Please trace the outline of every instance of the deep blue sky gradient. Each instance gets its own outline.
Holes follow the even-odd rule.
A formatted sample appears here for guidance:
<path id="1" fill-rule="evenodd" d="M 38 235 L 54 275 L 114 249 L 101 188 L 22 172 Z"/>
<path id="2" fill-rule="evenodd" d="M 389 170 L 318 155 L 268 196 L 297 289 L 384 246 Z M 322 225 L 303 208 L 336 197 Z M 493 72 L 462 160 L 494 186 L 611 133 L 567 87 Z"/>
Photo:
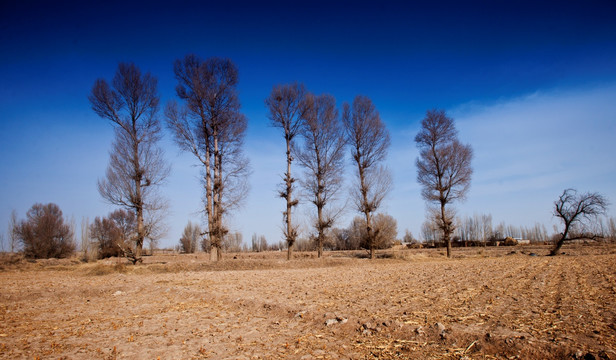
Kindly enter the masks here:
<path id="1" fill-rule="evenodd" d="M 616 3 L 612 1 L 507 2 L 503 1 L 373 2 L 146 2 L 114 1 L 43 3 L 24 1 L 3 1 L 0 5 L 0 155 L 0 231 L 13 208 L 21 218 L 34 202 L 55 202 L 79 223 L 82 217 L 104 216 L 112 208 L 104 204 L 96 190 L 96 180 L 104 175 L 113 134 L 111 125 L 95 115 L 86 99 L 96 78 L 111 79 L 120 61 L 130 61 L 158 78 L 162 104 L 175 98 L 172 62 L 188 54 L 228 57 L 240 68 L 240 100 L 250 123 L 245 145 L 253 166 L 252 191 L 244 210 L 237 213 L 231 225 L 248 239 L 253 232 L 265 234 L 271 243 L 281 238 L 278 226 L 283 203 L 274 197 L 278 175 L 284 171 L 284 155 L 278 152 L 283 140 L 269 125 L 263 101 L 274 84 L 301 81 L 314 93 L 332 93 L 340 104 L 362 93 L 373 100 L 394 137 L 389 166 L 394 168 L 395 188 L 388 211 L 398 219 L 400 234 L 406 227 L 418 235 L 424 209 L 415 179 L 413 136 L 426 109 L 442 108 L 459 117 L 462 140 L 471 142 L 478 120 L 479 115 L 538 98 L 555 105 L 562 94 L 573 105 L 587 94 L 613 94 L 616 79 Z M 163 245 L 174 245 L 188 218 L 198 219 L 199 200 L 198 173 L 190 156 L 180 154 L 167 136 L 165 143 L 168 159 L 174 163 L 174 174 L 164 190 L 172 206 L 169 234 Z M 482 176 L 491 170 L 482 160 L 482 143 L 476 145 L 476 180 L 467 203 L 459 205 L 460 214 L 495 213 L 500 220 L 530 226 L 531 218 L 549 224 L 551 203 L 567 185 L 585 190 L 602 191 L 616 201 L 614 186 L 603 180 L 547 185 L 538 190 L 546 194 L 539 212 L 523 219 L 507 211 L 502 203 L 473 202 L 473 194 L 480 194 Z M 601 116 L 571 120 L 580 127 L 591 123 L 589 137 L 613 132 L 616 117 L 607 100 L 597 106 Z M 541 166 L 490 180 L 496 182 L 548 170 Z M 505 197 L 513 209 L 538 208 L 513 196 Z M 508 138 L 497 129 L 528 121 L 517 116 L 501 126 L 487 136 Z M 613 159 L 602 178 L 616 175 Z M 611 152 L 615 147 L 606 143 L 593 151 Z M 547 137 L 533 140 L 558 145 L 558 139 Z M 575 136 L 576 128 L 564 135 Z"/>

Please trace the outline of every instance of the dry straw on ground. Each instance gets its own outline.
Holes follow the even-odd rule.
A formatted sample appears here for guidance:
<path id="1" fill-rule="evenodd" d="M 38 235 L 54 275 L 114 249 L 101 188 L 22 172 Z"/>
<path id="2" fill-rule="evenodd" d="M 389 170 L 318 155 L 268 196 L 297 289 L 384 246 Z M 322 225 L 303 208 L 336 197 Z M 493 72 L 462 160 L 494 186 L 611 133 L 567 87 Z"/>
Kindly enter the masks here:
<path id="1" fill-rule="evenodd" d="M 113 259 L 85 265 L 71 259 L 31 262 L 14 258 L 6 259 L 0 272 L 0 358 L 69 358 L 73 359 L 110 358 L 195 359 L 201 358 L 266 359 L 276 358 L 293 359 L 440 358 L 459 359 L 568 358 L 592 356 L 616 359 L 616 311 L 613 306 L 616 295 L 616 261 L 614 247 L 587 247 L 565 247 L 566 256 L 546 258 L 549 248 L 455 249 L 455 259 L 446 260 L 440 250 L 398 250 L 376 260 L 363 259 L 349 253 L 328 253 L 325 259 L 311 258 L 312 254 L 298 253 L 298 259 L 286 262 L 282 253 L 228 255 L 221 263 L 210 263 L 204 255 L 159 255 L 147 257 L 144 266 L 125 265 Z"/>

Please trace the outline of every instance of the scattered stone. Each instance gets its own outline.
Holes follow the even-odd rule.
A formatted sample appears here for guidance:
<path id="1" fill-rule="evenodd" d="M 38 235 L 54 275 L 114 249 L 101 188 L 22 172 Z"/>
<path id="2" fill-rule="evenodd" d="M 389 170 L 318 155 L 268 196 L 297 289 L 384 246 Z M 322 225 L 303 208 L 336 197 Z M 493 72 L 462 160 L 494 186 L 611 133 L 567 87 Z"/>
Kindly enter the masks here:
<path id="1" fill-rule="evenodd" d="M 296 313 L 294 317 L 297 318 L 303 318 L 306 313 L 306 311 L 301 311 L 297 313 Z"/>
<path id="2" fill-rule="evenodd" d="M 326 319 L 325 325 L 327 326 L 331 326 L 338 323 L 337 319 L 328 319 L 327 321 Z"/>
<path id="3" fill-rule="evenodd" d="M 414 331 L 417 335 L 422 336 L 426 335 L 425 334 L 425 332 L 422 326 L 418 326 L 420 327 L 417 327 Z"/>
<path id="4" fill-rule="evenodd" d="M 576 359 L 582 359 L 584 355 L 582 351 L 582 350 L 579 349 L 575 352 L 574 357 Z"/>
<path id="5" fill-rule="evenodd" d="M 328 326 L 334 325 L 337 324 L 343 324 L 347 322 L 348 322 L 348 318 L 347 318 L 340 316 L 336 316 L 333 318 L 328 319 L 325 321 L 325 325 Z"/>
<path id="6" fill-rule="evenodd" d="M 118 290 L 117 292 L 116 290 L 116 292 L 111 295 L 113 296 L 117 296 L 125 294 L 123 292 Z"/>

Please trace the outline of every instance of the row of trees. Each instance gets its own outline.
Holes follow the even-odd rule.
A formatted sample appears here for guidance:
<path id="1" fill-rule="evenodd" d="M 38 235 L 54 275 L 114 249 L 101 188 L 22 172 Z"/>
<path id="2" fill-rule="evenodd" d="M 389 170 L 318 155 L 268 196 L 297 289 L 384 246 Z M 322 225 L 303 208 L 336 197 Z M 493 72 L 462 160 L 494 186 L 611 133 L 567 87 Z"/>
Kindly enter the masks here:
<path id="1" fill-rule="evenodd" d="M 389 134 L 376 109 L 369 98 L 357 95 L 352 104 L 343 103 L 343 112 L 340 118 L 333 95 L 316 95 L 308 92 L 302 84 L 295 83 L 274 87 L 269 97 L 265 100 L 273 126 L 281 128 L 286 147 L 286 155 L 287 167 L 279 194 L 286 202 L 286 207 L 283 213 L 284 235 L 286 239 L 288 252 L 287 259 L 291 258 L 294 244 L 298 235 L 298 227 L 292 220 L 292 211 L 299 201 L 294 195 L 296 179 L 292 175 L 292 162 L 296 158 L 305 172 L 301 184 L 308 195 L 308 201 L 315 206 L 316 214 L 313 226 L 315 231 L 313 236 L 316 241 L 318 256 L 321 256 L 328 234 L 341 210 L 332 205 L 343 184 L 345 153 L 347 146 L 351 149 L 351 155 L 355 168 L 355 183 L 351 192 L 351 198 L 357 210 L 364 215 L 365 223 L 365 245 L 374 257 L 378 235 L 373 226 L 373 217 L 391 187 L 391 177 L 388 170 L 382 164 L 390 144 Z M 302 140 L 298 144 L 296 140 L 298 134 Z"/>
<path id="2" fill-rule="evenodd" d="M 246 118 L 240 111 L 240 105 L 237 94 L 238 73 L 234 64 L 227 59 L 214 58 L 203 60 L 191 54 L 174 63 L 174 73 L 178 82 L 176 92 L 181 104 L 171 101 L 165 108 L 165 118 L 178 146 L 196 157 L 201 165 L 204 194 L 204 211 L 207 227 L 204 233 L 208 240 L 213 259 L 220 259 L 223 239 L 228 232 L 223 216 L 239 204 L 247 191 L 246 178 L 249 171 L 248 162 L 241 151 L 246 125 Z M 114 125 L 115 137 L 105 178 L 99 181 L 99 192 L 104 199 L 134 213 L 136 218 L 135 230 L 130 236 L 136 247 L 130 258 L 134 263 L 140 262 L 144 238 L 154 238 L 162 232 L 159 224 L 167 202 L 158 195 L 158 187 L 164 183 L 170 168 L 159 145 L 161 137 L 161 127 L 159 117 L 159 98 L 156 79 L 148 73 L 144 74 L 133 64 L 120 63 L 111 84 L 103 79 L 96 80 L 89 98 L 93 110 L 101 117 L 107 119 Z"/>
<path id="3" fill-rule="evenodd" d="M 542 224 L 537 223 L 532 227 L 508 225 L 502 222 L 494 226 L 492 222 L 492 216 L 488 214 L 476 214 L 472 216 L 462 217 L 456 217 L 454 224 L 455 230 L 453 234 L 453 238 L 458 241 L 465 242 L 473 242 L 486 243 L 491 240 L 501 240 L 508 237 L 528 239 L 534 242 L 544 242 L 550 239 L 546 227 Z M 437 242 L 441 240 L 441 231 L 435 222 L 427 219 L 422 225 L 421 230 L 421 234 L 424 241 Z"/>
<path id="4" fill-rule="evenodd" d="M 292 214 L 299 201 L 296 189 L 297 180 L 292 174 L 292 164 L 296 159 L 304 172 L 299 184 L 303 187 L 306 201 L 314 205 L 313 237 L 320 257 L 328 239 L 337 238 L 335 248 L 358 246 L 368 249 L 373 259 L 376 249 L 385 245 L 386 226 L 377 226 L 377 212 L 391 187 L 391 174 L 383 165 L 390 143 L 389 134 L 370 98 L 358 95 L 351 104 L 343 104 L 341 113 L 337 108 L 334 97 L 327 94 L 317 95 L 307 91 L 302 84 L 276 85 L 265 100 L 272 124 L 281 130 L 286 146 L 286 167 L 279 193 L 286 203 L 283 213 L 284 235 L 290 260 L 299 231 Z M 148 73 L 143 74 L 134 64 L 121 63 L 110 83 L 103 79 L 96 80 L 89 97 L 93 110 L 114 125 L 115 136 L 105 177 L 98 182 L 99 193 L 107 202 L 122 207 L 123 213 L 112 213 L 107 218 L 97 219 L 88 230 L 99 244 L 108 244 L 100 248 L 102 254 L 122 253 L 135 263 L 140 262 L 145 239 L 155 240 L 164 233 L 162 217 L 168 202 L 158 194 L 170 171 L 159 144 L 162 136 L 157 79 Z M 212 260 L 219 260 L 224 249 L 238 248 L 241 238 L 229 233 L 225 216 L 240 205 L 247 192 L 247 177 L 251 169 L 242 149 L 247 122 L 241 111 L 237 92 L 238 70 L 230 60 L 217 58 L 201 59 L 192 54 L 174 62 L 177 100 L 165 105 L 164 117 L 178 147 L 195 156 L 201 166 L 205 229 L 192 228 L 182 236 L 181 247 L 194 252 L 200 237 L 201 246 L 209 247 Z M 418 182 L 429 208 L 429 220 L 447 246 L 447 256 L 451 256 L 451 241 L 456 231 L 455 213 L 452 204 L 465 198 L 471 182 L 473 152 L 471 146 L 460 142 L 454 121 L 441 110 L 428 110 L 415 139 L 420 154 L 416 161 Z M 606 212 L 607 200 L 597 193 L 579 194 L 572 190 L 566 190 L 555 204 L 555 215 L 564 221 L 564 230 L 555 252 L 574 234 L 589 235 L 579 230 L 582 223 Z M 355 219 L 350 229 L 331 231 L 342 207 L 337 205 L 342 187 L 347 150 L 352 158 L 354 177 L 349 198 L 361 217 Z M 488 229 L 469 224 L 458 228 L 458 236 L 486 237 Z M 28 220 L 59 211 L 41 206 L 28 213 Z M 36 230 L 23 225 L 16 234 L 22 239 L 36 237 Z M 59 248 L 72 234 L 62 233 L 44 241 L 59 241 Z M 34 257 L 51 255 L 49 248 Z"/>
<path id="5" fill-rule="evenodd" d="M 327 233 L 332 227 L 339 212 L 331 205 L 342 186 L 345 148 L 349 146 L 355 169 L 355 182 L 350 195 L 355 207 L 365 220 L 365 245 L 373 258 L 379 234 L 372 224 L 374 215 L 391 187 L 391 177 L 388 170 L 382 166 L 390 143 L 389 134 L 370 99 L 358 95 L 351 104 L 343 104 L 342 117 L 337 111 L 334 96 L 311 94 L 300 83 L 275 86 L 265 102 L 272 124 L 281 129 L 286 146 L 286 170 L 279 194 L 286 202 L 283 219 L 289 259 L 298 234 L 297 226 L 293 223 L 292 210 L 299 203 L 294 193 L 296 180 L 292 174 L 292 163 L 296 158 L 305 172 L 301 183 L 316 211 L 314 226 L 318 252 L 321 256 Z M 164 114 L 177 146 L 195 156 L 201 164 L 204 194 L 204 212 L 208 228 L 201 234 L 208 238 L 212 260 L 220 259 L 223 241 L 229 231 L 225 225 L 224 215 L 239 205 L 247 192 L 246 178 L 249 172 L 249 164 L 242 151 L 247 120 L 241 112 L 237 92 L 238 70 L 230 60 L 217 58 L 201 59 L 193 54 L 174 62 L 174 73 L 178 83 L 176 92 L 181 104 L 173 101 L 167 104 Z M 136 215 L 135 250 L 134 262 L 139 261 L 144 238 L 153 234 L 157 220 L 153 214 L 166 206 L 153 190 L 164 181 L 169 171 L 158 145 L 161 130 L 157 116 L 159 102 L 156 79 L 147 73 L 143 76 L 134 64 L 120 64 L 110 87 L 105 80 L 97 80 L 89 97 L 95 113 L 115 124 L 116 134 L 106 178 L 99 182 L 99 192 L 107 201 L 133 211 Z M 418 181 L 422 187 L 422 196 L 429 205 L 430 218 L 442 234 L 442 239 L 447 246 L 447 257 L 451 256 L 451 237 L 455 230 L 455 213 L 450 204 L 465 198 L 471 182 L 473 153 L 471 145 L 460 143 L 453 119 L 440 110 L 428 110 L 415 139 L 420 155 L 416 161 Z M 562 238 L 555 249 L 556 253 L 569 233 L 584 218 L 589 218 L 605 212 L 607 201 L 598 194 L 586 194 L 581 198 L 566 189 L 556 205 L 555 215 L 563 220 L 565 227 Z M 485 237 L 487 233 L 484 228 L 480 236 Z M 295 143 L 299 134 L 301 143 Z"/>

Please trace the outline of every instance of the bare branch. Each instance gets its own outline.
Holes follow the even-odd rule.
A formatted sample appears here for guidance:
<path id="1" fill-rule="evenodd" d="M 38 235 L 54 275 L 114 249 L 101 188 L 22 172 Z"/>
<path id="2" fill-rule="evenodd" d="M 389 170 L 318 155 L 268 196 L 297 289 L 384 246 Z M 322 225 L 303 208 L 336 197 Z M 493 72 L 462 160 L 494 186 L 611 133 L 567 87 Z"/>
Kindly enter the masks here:
<path id="1" fill-rule="evenodd" d="M 362 96 L 358 96 L 354 99 L 352 107 L 344 103 L 343 120 L 347 141 L 351 149 L 351 155 L 356 168 L 357 183 L 351 193 L 357 209 L 365 215 L 366 234 L 368 241 L 371 258 L 375 258 L 376 234 L 373 230 L 372 217 L 391 188 L 392 184 L 391 175 L 387 169 L 379 164 L 385 160 L 390 142 L 390 136 L 375 107 L 369 98 Z"/>
<path id="2" fill-rule="evenodd" d="M 248 191 L 247 177 L 250 172 L 248 159 L 244 156 L 242 150 L 247 121 L 244 115 L 240 113 L 240 105 L 236 88 L 238 81 L 238 70 L 229 59 L 211 58 L 203 61 L 195 55 L 187 55 L 184 59 L 175 61 L 174 70 L 178 84 L 176 88 L 177 95 L 185 104 L 181 107 L 172 102 L 167 105 L 165 112 L 169 129 L 173 132 L 175 141 L 182 150 L 192 153 L 202 163 L 203 184 L 205 197 L 204 202 L 205 214 L 208 226 L 205 232 L 209 240 L 212 259 L 219 260 L 221 256 L 222 244 L 225 235 L 228 231 L 224 225 L 224 214 L 240 206 Z"/>
<path id="3" fill-rule="evenodd" d="M 296 152 L 298 161 L 306 170 L 302 184 L 308 194 L 309 201 L 313 203 L 317 210 L 317 218 L 315 226 L 318 233 L 318 257 L 322 255 L 323 244 L 326 230 L 332 226 L 339 211 L 326 210 L 326 206 L 332 203 L 343 182 L 342 174 L 344 169 L 344 153 L 345 141 L 335 105 L 335 99 L 330 95 L 315 96 L 309 93 L 306 97 L 306 110 L 303 117 L 302 135 L 305 141 L 303 149 Z"/>
<path id="4" fill-rule="evenodd" d="M 158 145 L 161 138 L 161 128 L 157 117 L 159 102 L 157 91 L 157 80 L 148 73 L 142 75 L 139 69 L 133 64 L 120 63 L 112 82 L 112 89 L 105 80 L 100 79 L 95 82 L 89 99 L 93 109 L 98 115 L 111 121 L 115 126 L 115 139 L 110 152 L 110 159 L 105 178 L 98 181 L 99 192 L 103 198 L 112 204 L 134 211 L 137 219 L 134 255 L 138 262 L 141 256 L 144 238 L 154 239 L 156 232 L 152 229 L 164 227 L 161 216 L 146 216 L 164 208 L 163 202 L 158 194 L 158 190 L 170 173 L 170 167 L 164 159 L 164 153 Z"/>
<path id="5" fill-rule="evenodd" d="M 422 187 L 422 197 L 429 203 L 435 203 L 440 204 L 439 227 L 443 232 L 443 240 L 447 245 L 447 256 L 451 257 L 451 235 L 455 229 L 452 216 L 448 212 L 446 205 L 455 201 L 464 199 L 469 188 L 472 175 L 471 161 L 474 154 L 470 145 L 461 144 L 457 138 L 457 132 L 453 119 L 446 116 L 445 112 L 441 110 L 429 110 L 422 122 L 422 128 L 414 139 L 420 151 L 420 156 L 416 161 L 418 171 L 417 180 Z"/>
<path id="6" fill-rule="evenodd" d="M 286 144 L 287 170 L 284 176 L 283 188 L 280 192 L 280 197 L 286 199 L 286 209 L 283 213 L 283 221 L 286 227 L 283 231 L 288 248 L 287 259 L 291 259 L 293 249 L 293 245 L 297 237 L 297 227 L 292 224 L 292 208 L 297 205 L 298 201 L 293 198 L 294 183 L 295 181 L 291 174 L 291 166 L 293 159 L 293 141 L 296 135 L 300 132 L 302 124 L 302 120 L 307 110 L 305 96 L 306 91 L 303 85 L 296 83 L 288 85 L 279 85 L 274 87 L 270 95 L 265 101 L 269 111 L 269 116 L 272 122 L 272 125 L 281 129 L 283 133 Z"/>
<path id="7" fill-rule="evenodd" d="M 610 202 L 602 195 L 598 193 L 584 193 L 580 194 L 574 189 L 565 189 L 554 204 L 554 215 L 563 221 L 564 228 L 560 238 L 551 253 L 551 255 L 557 255 L 564 242 L 581 238 L 595 238 L 599 235 L 593 234 L 571 236 L 572 230 L 576 229 L 578 234 L 583 234 L 586 227 L 599 216 L 606 213 Z"/>

